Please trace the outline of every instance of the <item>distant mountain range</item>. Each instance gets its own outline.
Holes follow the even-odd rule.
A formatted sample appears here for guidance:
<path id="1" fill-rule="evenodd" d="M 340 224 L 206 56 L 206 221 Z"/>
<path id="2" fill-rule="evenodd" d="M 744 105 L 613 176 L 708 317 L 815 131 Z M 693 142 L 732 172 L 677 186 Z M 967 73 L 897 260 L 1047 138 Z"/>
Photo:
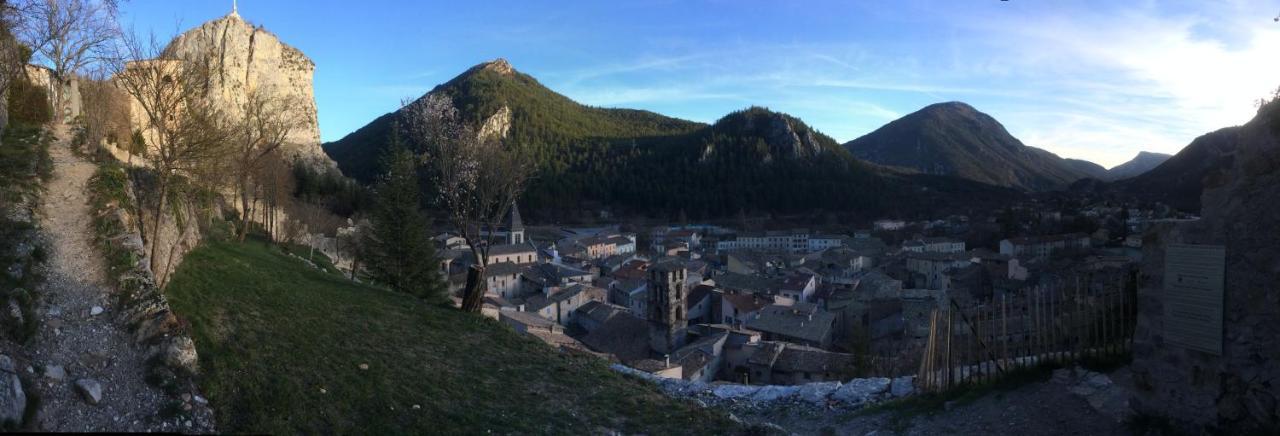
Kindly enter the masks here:
<path id="1" fill-rule="evenodd" d="M 1141 175 L 1157 167 L 1172 157 L 1172 155 L 1142 151 L 1130 161 L 1107 170 L 1105 180 L 1123 180 Z"/>
<path id="2" fill-rule="evenodd" d="M 971 181 L 882 167 L 855 159 L 843 146 L 794 117 L 756 106 L 730 114 L 710 125 L 673 118 L 642 110 L 600 108 L 583 105 L 552 91 L 500 59 L 480 64 L 427 93 L 448 95 L 466 119 L 487 131 L 501 134 L 509 144 L 531 148 L 537 173 L 521 202 L 522 211 L 546 220 L 572 219 L 589 210 L 606 208 L 622 214 L 671 217 L 682 211 L 692 218 L 722 218 L 747 213 L 809 214 L 821 211 L 871 217 L 945 211 L 949 207 L 977 209 L 1019 195 L 1018 191 Z M 346 137 L 322 146 L 345 174 L 366 183 L 375 179 L 379 157 L 389 142 L 400 111 L 381 116 Z M 1071 178 L 1071 172 L 1035 186 L 1048 186 Z M 1031 151 L 1045 159 L 1060 159 L 1044 151 Z M 401 138 L 411 147 L 421 147 L 409 138 Z"/>
<path id="3" fill-rule="evenodd" d="M 892 122 L 866 135 L 843 145 L 858 158 L 882 165 L 905 168 L 927 174 L 953 176 L 988 184 L 1030 191 L 1043 191 L 1060 189 L 1079 179 L 1098 175 L 1101 168 L 1089 162 L 1067 160 L 1047 151 L 1025 145 L 1011 134 L 995 119 L 962 102 L 949 102 L 931 105 Z"/>
<path id="4" fill-rule="evenodd" d="M 1166 159 L 1157 166 L 1134 177 L 1118 180 L 1108 187 L 1109 191 L 1149 201 L 1164 203 L 1184 211 L 1197 212 L 1201 209 L 1201 196 L 1206 182 L 1232 165 L 1240 138 L 1241 127 L 1228 127 L 1198 137 L 1178 153 Z"/>
<path id="5" fill-rule="evenodd" d="M 1078 159 L 1068 158 L 1064 159 L 1067 164 L 1086 176 L 1100 180 L 1109 180 L 1110 176 L 1108 170 L 1104 167 L 1090 161 Z"/>

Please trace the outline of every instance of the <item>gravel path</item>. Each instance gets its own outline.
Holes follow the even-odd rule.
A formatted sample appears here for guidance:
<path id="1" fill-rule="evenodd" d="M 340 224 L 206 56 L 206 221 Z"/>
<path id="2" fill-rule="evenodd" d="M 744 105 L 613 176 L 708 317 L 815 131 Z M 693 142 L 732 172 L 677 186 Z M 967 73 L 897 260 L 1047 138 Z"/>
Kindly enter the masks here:
<path id="1" fill-rule="evenodd" d="M 66 143 L 67 128 L 60 128 L 50 151 L 55 163 L 54 179 L 48 184 L 41 208 L 40 219 L 51 250 L 45 273 L 47 278 L 39 312 L 43 326 L 30 347 L 30 356 L 39 374 L 36 390 L 41 399 L 37 420 L 39 430 L 59 432 L 124 431 L 128 432 L 176 430 L 174 422 L 156 417 L 166 400 L 163 391 L 145 382 L 146 352 L 134 344 L 128 333 L 114 323 L 111 290 L 107 287 L 101 259 L 93 245 L 91 215 L 86 185 L 97 166 L 73 154 Z M 101 385 L 101 399 L 95 405 L 77 386 L 84 379 Z M 41 370 L 50 366 L 60 366 L 66 375 L 59 380 L 55 371 Z"/>

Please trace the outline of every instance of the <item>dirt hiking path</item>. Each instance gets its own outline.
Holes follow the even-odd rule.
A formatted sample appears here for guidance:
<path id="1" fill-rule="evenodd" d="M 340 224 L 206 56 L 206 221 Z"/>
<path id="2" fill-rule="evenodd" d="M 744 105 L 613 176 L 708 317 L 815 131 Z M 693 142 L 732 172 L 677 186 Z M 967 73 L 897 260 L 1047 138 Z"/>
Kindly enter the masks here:
<path id="1" fill-rule="evenodd" d="M 36 391 L 41 399 L 36 417 L 38 430 L 59 432 L 114 432 L 181 431 L 183 423 L 158 417 L 166 402 L 166 394 L 146 382 L 146 351 L 135 344 L 129 334 L 114 322 L 112 289 L 107 285 L 101 256 L 94 247 L 87 183 L 96 170 L 96 165 L 72 153 L 68 144 L 69 130 L 59 126 L 54 133 L 57 139 L 49 148 L 55 164 L 53 180 L 48 184 L 40 210 L 42 228 L 51 249 L 45 272 L 46 282 L 39 314 L 43 326 L 29 347 L 37 375 Z"/>

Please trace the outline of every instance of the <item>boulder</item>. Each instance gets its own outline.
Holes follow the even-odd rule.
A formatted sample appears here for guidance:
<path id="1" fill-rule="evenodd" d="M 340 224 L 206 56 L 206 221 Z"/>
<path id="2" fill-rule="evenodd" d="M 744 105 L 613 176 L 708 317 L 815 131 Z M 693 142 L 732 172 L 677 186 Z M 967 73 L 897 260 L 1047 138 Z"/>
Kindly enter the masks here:
<path id="1" fill-rule="evenodd" d="M 163 350 L 163 362 L 171 367 L 185 371 L 190 374 L 195 374 L 198 370 L 198 355 L 194 343 L 189 337 L 183 336 L 178 336 L 170 339 Z"/>
<path id="2" fill-rule="evenodd" d="M 14 369 L 14 362 L 8 356 L 0 355 L 0 423 L 10 423 L 15 426 L 21 424 L 26 409 L 27 399 L 20 380 L 17 373 Z"/>
<path id="3" fill-rule="evenodd" d="M 729 384 L 727 385 L 721 385 L 716 387 L 711 390 L 712 395 L 720 399 L 736 399 L 749 397 L 755 394 L 760 388 L 759 386 Z"/>
<path id="4" fill-rule="evenodd" d="M 890 397 L 896 399 L 906 397 L 915 394 L 914 376 L 904 376 L 902 377 L 894 378 L 891 383 L 890 392 Z"/>
<path id="5" fill-rule="evenodd" d="M 77 390 L 82 396 L 86 402 L 93 405 L 97 405 L 101 401 L 102 397 L 103 389 L 101 385 L 98 381 L 90 379 L 80 379 L 75 382 L 75 386 Z"/>
<path id="6" fill-rule="evenodd" d="M 25 323 L 25 317 L 21 307 L 17 300 L 11 298 L 8 301 L 8 312 L 7 314 L 9 318 L 14 324 L 19 325 Z"/>
<path id="7" fill-rule="evenodd" d="M 800 386 L 787 386 L 769 385 L 760 387 L 751 397 L 751 400 L 758 403 L 769 403 L 783 401 L 790 399 L 797 395 L 800 390 Z"/>
<path id="8" fill-rule="evenodd" d="M 809 383 L 801 386 L 796 396 L 799 400 L 816 405 L 825 405 L 829 400 L 830 395 L 836 390 L 840 388 L 841 383 L 837 381 L 827 382 Z"/>
<path id="9" fill-rule="evenodd" d="M 859 407 L 867 403 L 876 401 L 877 397 L 886 392 L 890 388 L 891 380 L 887 378 L 867 378 L 863 379 L 855 379 L 848 382 L 832 393 L 831 398 L 848 406 Z"/>
<path id="10" fill-rule="evenodd" d="M 46 365 L 43 370 L 42 374 L 45 378 L 56 381 L 62 381 L 65 379 L 66 375 L 65 369 L 59 365 Z"/>

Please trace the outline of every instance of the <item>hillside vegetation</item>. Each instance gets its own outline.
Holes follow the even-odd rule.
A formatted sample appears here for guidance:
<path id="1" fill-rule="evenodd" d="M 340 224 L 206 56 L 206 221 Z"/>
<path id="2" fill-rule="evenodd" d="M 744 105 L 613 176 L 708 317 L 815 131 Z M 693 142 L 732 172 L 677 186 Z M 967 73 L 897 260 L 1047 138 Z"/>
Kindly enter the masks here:
<path id="1" fill-rule="evenodd" d="M 614 430 L 629 433 L 672 434 L 720 434 L 732 431 L 735 425 L 724 415 L 670 400 L 645 383 L 612 373 L 600 359 L 560 354 L 544 344 L 520 336 L 496 322 L 447 308 L 426 304 L 414 298 L 347 281 L 331 273 L 318 270 L 272 246 L 252 240 L 243 244 L 212 242 L 190 253 L 167 290 L 175 311 L 188 320 L 200 351 L 203 387 L 216 408 L 221 431 L 284 434 L 360 434 L 450 433 L 583 434 Z"/>
<path id="2" fill-rule="evenodd" d="M 481 125 L 507 107 L 511 113 L 508 143 L 531 149 L 536 173 L 520 205 L 534 220 L 571 220 L 588 210 L 606 208 L 626 216 L 673 218 L 682 211 L 694 219 L 731 217 L 743 212 L 812 213 L 818 208 L 867 218 L 954 205 L 971 206 L 972 200 L 1009 196 L 1006 191 L 965 181 L 906 175 L 857 161 L 836 142 L 791 116 L 755 107 L 730 114 L 710 126 L 637 110 L 596 108 L 582 105 L 541 85 L 534 79 L 500 60 L 478 65 L 430 92 L 449 96 L 468 120 Z M 367 183 L 375 176 L 375 163 L 392 139 L 392 131 L 400 112 L 384 115 L 341 140 L 326 144 L 324 148 L 346 174 Z"/>
<path id="3" fill-rule="evenodd" d="M 892 122 L 844 145 L 858 158 L 879 164 L 907 168 L 924 173 L 959 177 L 979 182 L 1031 191 L 1057 190 L 1089 174 L 1079 166 L 1047 151 L 1025 145 L 1006 130 L 997 120 L 959 101 L 931 105 Z"/>
<path id="4" fill-rule="evenodd" d="M 1206 179 L 1221 173 L 1231 166 L 1237 151 L 1241 129 L 1237 127 L 1228 127 L 1199 136 L 1175 155 L 1165 160 L 1158 166 L 1135 177 L 1119 180 L 1109 187 L 1112 191 L 1147 201 L 1164 203 L 1183 211 L 1195 213 L 1201 212 L 1201 195 L 1204 189 Z"/>

